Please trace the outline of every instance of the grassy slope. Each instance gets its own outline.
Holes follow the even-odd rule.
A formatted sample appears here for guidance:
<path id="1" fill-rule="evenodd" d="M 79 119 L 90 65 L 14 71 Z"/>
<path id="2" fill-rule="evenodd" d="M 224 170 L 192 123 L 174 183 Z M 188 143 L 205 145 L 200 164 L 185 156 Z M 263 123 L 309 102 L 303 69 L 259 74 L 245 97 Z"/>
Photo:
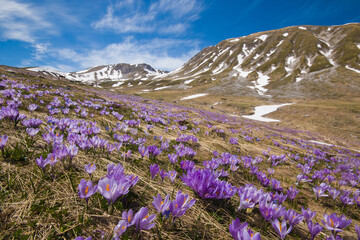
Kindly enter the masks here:
<path id="1" fill-rule="evenodd" d="M 164 196 L 180 189 L 193 198 L 197 198 L 191 189 L 181 184 L 179 179 L 172 185 L 168 179 L 161 183 L 158 178 L 150 181 L 148 171 L 151 161 L 146 158 L 142 161 L 136 149 L 132 149 L 134 153 L 130 159 L 125 160 L 116 153 L 109 156 L 98 151 L 87 155 L 82 151 L 75 157 L 73 166 L 68 169 L 58 164 L 53 173 L 56 178 L 50 177 L 48 168 L 44 176 L 36 165 L 33 157 L 16 161 L 12 159 L 5 161 L 0 159 L 0 222 L 0 238 L 8 239 L 13 236 L 15 239 L 26 238 L 72 239 L 77 235 L 92 236 L 97 240 L 100 235 L 95 230 L 102 230 L 109 236 L 120 218 L 121 210 L 138 209 L 142 206 L 148 206 L 151 213 L 155 213 L 151 204 L 152 196 L 158 193 Z M 160 228 L 160 222 L 156 221 L 157 227 L 150 231 L 142 233 L 142 239 L 230 239 L 228 224 L 237 217 L 248 222 L 252 229 L 261 232 L 263 239 L 275 239 L 276 235 L 269 224 L 264 222 L 257 209 L 237 213 L 238 197 L 234 196 L 230 202 L 197 199 L 195 206 L 191 209 L 174 225 L 168 223 Z M 270 126 L 237 120 L 235 124 L 215 123 L 218 128 L 226 130 L 225 135 L 219 136 L 212 132 L 208 138 L 204 133 L 207 127 L 200 125 L 199 144 L 190 144 L 198 153 L 194 160 L 200 167 L 203 160 L 210 160 L 212 151 L 228 152 L 242 156 L 250 155 L 254 157 L 261 155 L 263 150 L 272 147 L 272 154 L 280 155 L 289 151 L 274 146 L 272 140 L 282 142 L 280 137 L 273 135 L 281 133 L 284 139 L 296 138 L 301 136 L 308 137 L 305 133 L 287 133 Z M 88 163 L 97 163 L 97 169 L 92 177 L 95 182 L 106 174 L 106 167 L 109 162 L 122 163 L 127 174 L 134 174 L 140 177 L 139 182 L 123 200 L 117 200 L 113 214 L 107 213 L 107 203 L 99 193 L 91 197 L 88 208 L 84 201 L 77 196 L 77 186 L 81 178 L 89 179 L 82 167 Z M 308 206 L 317 211 L 316 221 L 320 221 L 324 212 L 329 212 L 328 206 L 329 201 L 324 199 L 314 203 L 311 185 L 305 184 L 292 207 L 299 211 L 300 205 Z M 294 185 L 295 177 L 299 172 L 295 163 L 288 162 L 277 167 L 274 176 L 281 181 L 284 188 Z M 43 79 L 34 79 L 47 86 L 66 87 L 72 90 L 75 95 L 74 100 L 86 97 L 107 98 L 103 96 L 85 92 L 88 88 L 61 82 L 54 82 Z M 9 146 L 24 140 L 25 128 L 20 125 L 15 129 L 9 121 L 1 121 L 0 125 L 1 133 L 9 135 Z M 144 135 L 145 123 L 139 129 L 138 137 L 146 137 L 148 141 L 146 145 L 159 144 L 159 140 L 154 140 L 154 136 L 163 135 L 171 141 L 177 137 L 177 130 L 164 133 L 164 127 L 156 124 L 148 137 Z M 237 186 L 252 182 L 257 188 L 262 188 L 257 180 L 245 170 L 230 174 L 227 180 Z M 106 125 L 112 127 L 117 123 L 116 118 L 100 116 L 98 111 L 89 111 L 95 114 L 94 119 L 102 130 L 99 136 L 113 141 L 104 129 Z M 250 136 L 264 138 L 260 143 L 248 143 L 241 138 L 243 133 L 233 134 L 227 131 L 230 127 L 248 132 L 251 128 Z M 299 224 L 287 239 L 303 239 L 307 236 L 305 224 Z M 47 110 L 44 103 L 40 110 L 31 114 L 22 107 L 21 111 L 32 117 L 45 118 Z M 173 167 L 168 162 L 167 157 L 163 154 L 155 161 L 164 169 L 169 170 Z M 359 213 L 349 208 L 346 215 L 359 223 Z M 236 146 L 227 144 L 230 136 L 240 136 L 240 145 Z M 39 139 L 35 145 L 35 155 L 43 152 L 44 142 Z M 306 151 L 283 142 L 282 146 L 293 147 L 293 152 L 303 155 Z M 244 99 L 244 108 L 249 109 L 254 103 L 259 104 L 254 100 Z M 129 119 L 131 111 L 124 109 L 115 109 Z M 343 236 L 353 237 L 353 225 L 350 231 L 344 231 Z M 340 205 L 338 201 L 331 210 L 340 213 Z M 174 93 L 170 92 L 161 97 L 169 101 Z M 265 162 L 258 166 L 264 171 L 270 166 Z M 12 78 L 22 82 L 21 78 L 33 79 L 26 75 Z M 201 118 L 194 112 L 187 112 L 192 118 Z M 204 100 L 194 99 L 193 105 Z M 43 100 L 47 103 L 53 98 L 48 97 Z M 77 118 L 72 111 L 68 117 Z M 126 152 L 131 146 L 121 149 Z M 290 202 L 284 202 L 285 206 L 289 207 Z M 28 105 L 29 101 L 24 101 L 24 106 Z M 272 135 L 271 140 L 265 137 Z M 173 108 L 175 112 L 180 110 Z M 189 122 L 189 127 L 193 125 Z"/>

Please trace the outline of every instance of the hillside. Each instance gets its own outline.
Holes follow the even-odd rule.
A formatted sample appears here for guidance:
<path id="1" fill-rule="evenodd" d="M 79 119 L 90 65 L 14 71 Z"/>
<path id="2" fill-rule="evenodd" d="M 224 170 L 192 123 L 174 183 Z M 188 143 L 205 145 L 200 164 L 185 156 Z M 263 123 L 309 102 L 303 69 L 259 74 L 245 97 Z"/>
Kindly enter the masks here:
<path id="1" fill-rule="evenodd" d="M 295 130 L 282 123 L 278 125 L 257 122 L 201 109 L 97 88 L 61 79 L 54 80 L 54 76 L 8 67 L 0 67 L 0 150 L 0 239 L 74 239 L 79 236 L 95 239 L 185 239 L 239 239 L 243 236 L 265 239 L 276 239 L 287 230 L 286 239 L 308 239 L 310 234 L 321 240 L 333 234 L 346 239 L 355 239 L 360 219 L 359 208 L 359 162 L 360 154 L 356 148 L 340 142 L 335 145 L 322 143 L 327 138 L 316 132 Z M 313 230 L 313 224 L 319 231 Z"/>
<path id="2" fill-rule="evenodd" d="M 155 81 L 148 84 L 153 87 L 169 86 L 173 88 L 188 88 L 201 86 L 206 88 L 208 92 L 239 96 L 276 97 L 315 98 L 334 98 L 350 96 L 358 96 L 360 92 L 360 24 L 353 23 L 339 26 L 299 26 L 289 27 L 277 30 L 255 33 L 247 36 L 225 40 L 214 46 L 205 48 L 177 70 L 164 75 L 154 77 Z"/>

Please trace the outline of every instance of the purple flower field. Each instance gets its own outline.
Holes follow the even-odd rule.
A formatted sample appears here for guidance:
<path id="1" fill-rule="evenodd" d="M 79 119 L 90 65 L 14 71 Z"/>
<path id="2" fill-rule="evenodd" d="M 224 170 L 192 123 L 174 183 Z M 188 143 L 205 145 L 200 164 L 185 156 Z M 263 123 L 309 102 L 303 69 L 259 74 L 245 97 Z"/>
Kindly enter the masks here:
<path id="1" fill-rule="evenodd" d="M 134 96 L 100 90 L 67 82 L 59 82 L 27 76 L 0 75 L 0 239 L 253 239 L 360 239 L 360 189 L 360 153 L 349 149 L 345 146 L 328 146 L 311 142 L 312 133 L 298 131 L 270 124 L 259 124 L 247 119 L 224 115 Z"/>

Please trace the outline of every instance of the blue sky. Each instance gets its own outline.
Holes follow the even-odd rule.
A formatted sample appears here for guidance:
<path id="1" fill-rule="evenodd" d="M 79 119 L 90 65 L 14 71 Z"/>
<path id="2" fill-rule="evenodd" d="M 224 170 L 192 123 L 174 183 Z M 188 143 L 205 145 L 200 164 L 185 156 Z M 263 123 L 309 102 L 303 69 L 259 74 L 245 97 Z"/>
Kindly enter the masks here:
<path id="1" fill-rule="evenodd" d="M 20 67 L 29 66 L 50 66 L 63 71 L 74 71 L 81 70 L 97 65 L 119 63 L 147 63 L 156 68 L 167 70 L 173 70 L 179 67 L 202 49 L 229 38 L 244 36 L 252 33 L 297 25 L 339 25 L 352 22 L 360 22 L 360 0 L 354 0 L 290 0 L 156 0 L 149 1 L 131 0 L 32 0 L 0 0 L 0 64 Z"/>

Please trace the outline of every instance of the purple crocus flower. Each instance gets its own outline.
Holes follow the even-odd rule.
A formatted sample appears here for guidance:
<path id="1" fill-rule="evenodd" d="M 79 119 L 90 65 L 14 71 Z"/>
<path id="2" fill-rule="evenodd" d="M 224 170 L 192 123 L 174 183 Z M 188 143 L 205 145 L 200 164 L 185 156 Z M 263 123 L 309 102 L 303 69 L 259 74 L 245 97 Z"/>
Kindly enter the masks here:
<path id="1" fill-rule="evenodd" d="M 50 154 L 49 153 L 46 159 L 46 160 L 50 165 L 52 167 L 56 166 L 55 165 L 58 161 L 58 157 L 53 153 Z"/>
<path id="2" fill-rule="evenodd" d="M 120 236 L 126 231 L 128 227 L 128 223 L 124 220 L 120 220 L 116 226 L 115 225 L 114 231 L 113 240 L 120 240 Z"/>
<path id="3" fill-rule="evenodd" d="M 171 181 L 173 183 L 175 179 L 177 174 L 176 170 L 172 170 L 168 172 L 167 175 Z"/>
<path id="4" fill-rule="evenodd" d="M 127 226 L 130 226 L 135 224 L 134 214 L 132 209 L 131 208 L 128 212 L 124 211 L 123 210 L 122 216 L 123 220 L 125 220 L 127 224 Z"/>
<path id="5" fill-rule="evenodd" d="M 148 209 L 147 207 L 143 207 L 135 214 L 134 219 L 136 227 L 136 231 L 139 232 L 142 230 L 148 230 L 155 226 L 155 223 L 150 223 L 156 218 L 156 214 L 148 216 Z"/>
<path id="6" fill-rule="evenodd" d="M 130 157 L 132 152 L 130 151 L 132 150 L 128 150 L 127 152 L 122 154 L 123 158 L 125 159 Z"/>
<path id="7" fill-rule="evenodd" d="M 230 167 L 231 171 L 235 172 L 235 171 L 240 167 L 234 164 L 230 164 L 232 165 Z"/>
<path id="8" fill-rule="evenodd" d="M 166 176 L 168 176 L 168 175 L 164 169 L 161 169 L 159 173 L 160 177 L 161 177 L 161 181 L 163 181 Z"/>
<path id="9" fill-rule="evenodd" d="M 248 226 L 247 222 L 246 222 L 242 224 L 238 218 L 234 220 L 233 221 L 229 226 L 229 230 L 235 240 L 261 240 L 261 237 L 259 233 L 254 233 L 251 229 L 247 230 Z"/>
<path id="10" fill-rule="evenodd" d="M 313 188 L 313 190 L 315 194 L 317 199 L 319 199 L 321 197 L 327 197 L 328 195 L 324 193 L 325 191 L 324 189 L 319 186 L 317 186 Z"/>
<path id="11" fill-rule="evenodd" d="M 335 188 L 333 188 L 328 191 L 330 195 L 333 199 L 334 201 L 337 197 L 338 196 L 339 196 L 341 192 Z"/>
<path id="12" fill-rule="evenodd" d="M 153 197 L 154 201 L 152 203 L 155 208 L 159 213 L 164 214 L 167 209 L 168 211 L 168 209 L 170 205 L 169 195 L 166 196 L 164 200 L 162 198 L 160 194 L 158 194 L 156 198 L 155 196 Z"/>
<path id="13" fill-rule="evenodd" d="M 292 227 L 298 224 L 302 221 L 304 217 L 300 214 L 296 213 L 296 211 L 292 209 L 289 209 L 284 215 L 284 219 L 287 220 Z"/>
<path id="14" fill-rule="evenodd" d="M 31 136 L 29 137 L 34 137 L 40 130 L 41 129 L 33 128 L 26 128 L 26 132 Z"/>
<path id="15" fill-rule="evenodd" d="M 343 228 L 345 228 L 350 225 L 352 220 L 350 219 L 345 219 L 347 218 L 343 215 L 340 217 L 337 216 L 336 213 L 334 213 L 330 215 L 324 214 L 324 220 L 322 220 L 322 222 L 325 226 L 325 228 L 331 231 L 332 231 L 333 235 L 337 236 L 336 235 L 338 231 L 342 231 Z"/>
<path id="16" fill-rule="evenodd" d="M 237 209 L 238 211 L 243 209 L 252 208 L 256 205 L 254 204 L 256 203 L 252 202 L 252 196 L 254 192 L 252 192 L 246 191 L 242 193 L 239 190 L 238 192 L 240 200 L 240 203 L 238 209 Z"/>
<path id="17" fill-rule="evenodd" d="M 235 138 L 231 137 L 230 138 L 229 143 L 234 145 L 238 145 L 238 139 L 236 136 Z"/>
<path id="18" fill-rule="evenodd" d="M 108 201 L 109 205 L 117 200 L 117 198 L 128 193 L 131 186 L 127 181 L 114 179 L 116 178 L 115 177 L 111 177 L 111 178 L 106 177 L 103 179 L 99 180 L 98 185 L 98 190 L 101 195 Z"/>
<path id="19" fill-rule="evenodd" d="M 233 222 L 229 225 L 229 230 L 231 234 L 235 240 L 239 240 L 241 239 L 240 232 L 242 232 L 243 229 L 247 229 L 248 225 L 248 223 L 246 222 L 242 224 L 238 218 L 234 219 L 236 220 L 231 221 Z"/>
<path id="20" fill-rule="evenodd" d="M 287 190 L 287 197 L 291 200 L 293 200 L 299 192 L 299 189 L 298 191 L 295 187 L 294 189 L 292 186 Z"/>
<path id="21" fill-rule="evenodd" d="M 144 158 L 144 156 L 148 156 L 148 151 L 146 147 L 144 146 L 139 146 L 138 151 L 139 149 L 139 153 L 140 153 L 142 158 Z"/>
<path id="22" fill-rule="evenodd" d="M 150 166 L 150 171 L 151 177 L 153 180 L 158 172 L 159 172 L 160 168 L 157 164 L 153 164 L 151 165 Z"/>
<path id="23" fill-rule="evenodd" d="M 313 240 L 317 234 L 318 234 L 322 231 L 323 227 L 318 223 L 312 224 L 314 223 L 310 220 L 308 223 L 308 228 L 311 235 L 311 239 Z"/>
<path id="24" fill-rule="evenodd" d="M 32 118 L 34 119 L 29 119 L 22 121 L 22 123 L 25 127 L 32 128 L 37 128 L 41 125 L 43 121 L 40 119 Z"/>
<path id="25" fill-rule="evenodd" d="M 79 196 L 81 198 L 85 198 L 87 202 L 89 197 L 90 197 L 97 192 L 98 187 L 97 185 L 93 186 L 93 184 L 91 180 L 87 181 L 85 179 L 81 179 L 79 186 L 78 184 Z"/>
<path id="26" fill-rule="evenodd" d="M 170 154 L 168 154 L 168 158 L 171 163 L 176 164 L 178 160 L 177 155 L 174 153 Z"/>
<path id="27" fill-rule="evenodd" d="M 267 221 L 276 219 L 284 215 L 285 211 L 285 207 L 272 203 L 267 203 L 264 199 L 259 205 L 260 212 L 261 214 L 265 219 Z"/>
<path id="28" fill-rule="evenodd" d="M 292 226 L 291 225 L 288 229 L 287 227 L 285 218 L 281 223 L 280 223 L 278 219 L 274 219 L 276 220 L 272 220 L 271 223 L 276 232 L 280 237 L 282 239 L 283 239 L 291 232 L 292 228 Z"/>
<path id="29" fill-rule="evenodd" d="M 2 135 L 4 136 L 0 137 L 0 149 L 3 149 L 4 148 L 6 143 L 8 139 L 8 136 L 6 135 Z"/>
<path id="30" fill-rule="evenodd" d="M 185 161 L 181 161 L 180 166 L 182 169 L 182 170 L 186 170 L 185 171 L 193 169 L 195 167 L 195 163 L 193 161 L 187 160 Z"/>
<path id="31" fill-rule="evenodd" d="M 96 165 L 91 163 L 88 164 L 84 166 L 86 167 L 84 168 L 85 170 L 90 176 L 91 178 L 91 174 L 95 171 L 96 167 Z"/>
<path id="32" fill-rule="evenodd" d="M 315 217 L 316 213 L 316 211 L 311 211 L 309 207 L 306 211 L 302 206 L 301 211 L 302 209 L 302 214 L 306 223 L 307 223 Z"/>
<path id="33" fill-rule="evenodd" d="M 28 110 L 31 112 L 35 111 L 38 107 L 39 106 L 35 104 L 31 104 L 28 106 Z"/>
<path id="34" fill-rule="evenodd" d="M 272 189 L 274 189 L 276 191 L 282 192 L 283 190 L 283 189 L 280 184 L 281 182 L 279 180 L 271 178 L 273 179 L 270 180 Z"/>
<path id="35" fill-rule="evenodd" d="M 193 199 L 189 201 L 189 197 L 188 194 L 181 194 L 183 193 L 179 190 L 177 193 L 175 198 L 171 203 L 169 207 L 169 209 L 172 215 L 174 220 L 179 217 L 185 214 L 185 212 L 195 204 L 196 200 L 197 199 Z"/>
<path id="36" fill-rule="evenodd" d="M 348 196 L 348 195 L 345 194 L 340 196 L 340 201 L 345 205 L 350 205 L 354 204 L 354 203 L 353 199 Z"/>
<path id="37" fill-rule="evenodd" d="M 40 156 L 40 157 L 36 159 L 36 162 L 39 167 L 42 168 L 43 172 L 44 171 L 47 164 L 49 164 L 47 160 L 45 159 L 44 161 L 43 156 Z"/>
<path id="38" fill-rule="evenodd" d="M 355 226 L 355 230 L 357 234 L 358 238 L 358 240 L 360 240 L 360 225 L 359 227 L 356 223 Z"/>

